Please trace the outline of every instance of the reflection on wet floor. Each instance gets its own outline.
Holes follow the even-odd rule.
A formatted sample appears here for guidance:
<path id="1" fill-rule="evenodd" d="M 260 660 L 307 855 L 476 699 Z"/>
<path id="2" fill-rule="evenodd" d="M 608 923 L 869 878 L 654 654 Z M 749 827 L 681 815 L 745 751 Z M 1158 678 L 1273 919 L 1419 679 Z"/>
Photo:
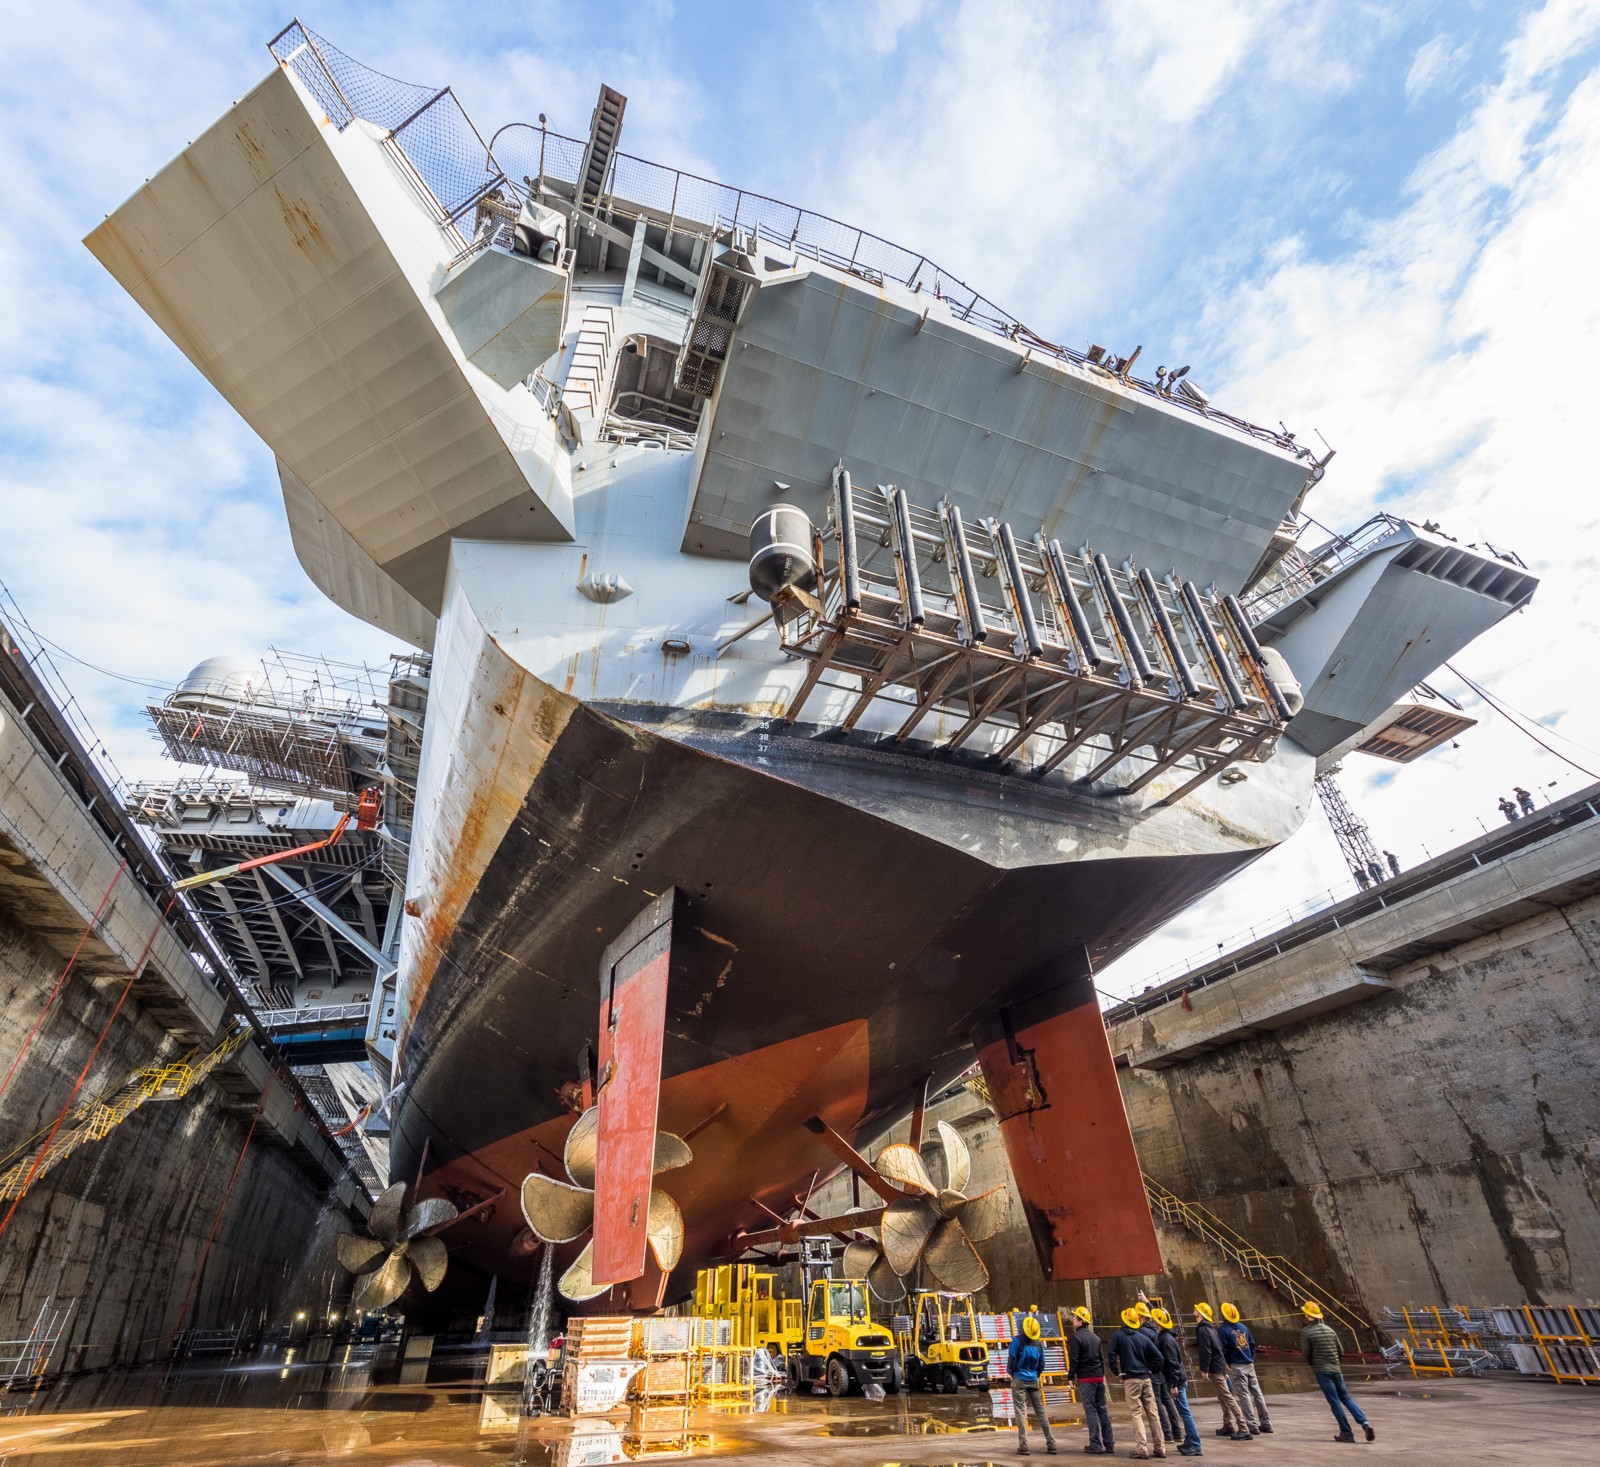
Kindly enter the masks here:
<path id="1" fill-rule="evenodd" d="M 747 1451 L 757 1442 L 752 1415 L 810 1438 L 880 1438 L 995 1434 L 1011 1426 L 1009 1392 L 947 1396 L 900 1395 L 882 1402 L 769 1392 L 744 1405 L 640 1407 L 612 1419 L 524 1416 L 515 1384 L 485 1386 L 486 1352 L 445 1353 L 429 1359 L 402 1360 L 393 1345 L 347 1346 L 317 1360 L 290 1349 L 239 1362 L 109 1373 L 62 1381 L 29 1395 L 0 1396 L 0 1460 L 7 1464 L 101 1462 L 117 1466 L 218 1467 L 222 1464 L 340 1461 L 452 1463 L 502 1461 L 536 1467 L 589 1467 L 650 1457 L 684 1457 Z M 1050 1404 L 1052 1421 L 1069 1428 L 1081 1425 L 1081 1413 L 1063 1394 Z M 1278 1388 L 1300 1387 L 1284 1378 Z"/>

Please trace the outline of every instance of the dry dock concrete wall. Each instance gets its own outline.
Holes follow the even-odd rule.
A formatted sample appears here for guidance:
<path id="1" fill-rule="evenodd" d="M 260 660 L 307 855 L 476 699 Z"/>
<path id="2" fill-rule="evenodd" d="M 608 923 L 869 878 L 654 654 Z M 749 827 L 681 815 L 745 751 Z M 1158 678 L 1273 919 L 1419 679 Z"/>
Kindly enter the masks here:
<path id="1" fill-rule="evenodd" d="M 362 1201 L 342 1159 L 262 1047 L 250 1039 L 180 1099 L 149 1099 L 101 1139 L 83 1145 L 38 1177 L 19 1199 L 1 1196 L 0 1339 L 25 1337 L 45 1304 L 71 1307 L 54 1368 L 92 1368 L 164 1356 L 181 1325 L 215 1329 L 283 1322 L 297 1309 L 319 1312 L 350 1285 L 331 1257 L 331 1237 Z M 236 1028 L 238 1004 L 227 983 L 195 960 L 190 933 L 163 920 L 160 893 L 152 893 L 148 852 L 107 811 L 112 799 L 56 711 L 19 684 L 22 656 L 0 630 L 0 1033 L 0 1174 L 36 1152 L 88 1067 L 72 1109 L 94 1096 L 113 1097 L 139 1070 L 205 1055 Z"/>
<path id="2" fill-rule="evenodd" d="M 1284 1256 L 1328 1291 L 1374 1321 L 1385 1305 L 1594 1302 L 1600 1291 L 1600 793 L 1585 792 L 1303 923 L 1109 1016 L 1111 1040 L 1144 1172 L 1176 1197 L 1203 1205 L 1264 1254 Z M 1167 1275 L 1092 1284 L 1096 1318 L 1109 1319 L 1140 1285 L 1187 1307 L 1196 1299 L 1232 1298 L 1273 1337 L 1297 1329 L 1298 1313 L 1284 1298 L 1246 1280 L 1221 1251 L 1182 1226 L 1157 1221 Z M 1085 1299 L 1083 1282 L 1045 1283 L 1014 1191 L 1006 1230 L 980 1248 L 991 1273 L 988 1305 L 1075 1305 Z M 929 1119 L 950 1119 L 974 1153 L 974 1190 L 1010 1181 L 996 1127 L 983 1101 L 963 1090 L 930 1109 Z M 849 1200 L 837 1182 L 823 1206 Z"/>

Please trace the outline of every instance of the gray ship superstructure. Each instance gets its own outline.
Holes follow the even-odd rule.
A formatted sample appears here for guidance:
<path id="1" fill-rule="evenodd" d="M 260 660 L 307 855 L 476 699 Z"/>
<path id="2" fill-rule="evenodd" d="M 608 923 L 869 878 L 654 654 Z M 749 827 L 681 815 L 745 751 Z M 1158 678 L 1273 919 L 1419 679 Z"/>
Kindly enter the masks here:
<path id="1" fill-rule="evenodd" d="M 694 1160 L 672 1184 L 688 1239 L 681 1267 L 731 1253 L 795 1207 L 830 1154 L 817 1140 L 878 1131 L 980 1059 L 1044 1266 L 1058 1278 L 1143 1273 L 1160 1267 L 1091 974 L 1300 826 L 1320 759 L 1375 739 L 1415 683 L 1531 596 L 1536 582 L 1516 559 L 1391 517 L 1309 549 L 1296 518 L 1331 457 L 1220 411 L 1183 370 L 1138 376 L 1138 355 L 1052 345 L 925 258 L 827 218 L 627 156 L 618 149 L 626 99 L 604 87 L 586 140 L 514 125 L 486 145 L 451 95 L 380 78 L 296 24 L 272 43 L 278 68 L 89 236 L 88 246 L 275 452 L 295 550 L 315 584 L 352 613 L 433 655 L 399 937 L 394 1165 L 465 1207 L 492 1200 L 459 1250 L 487 1270 L 525 1272 L 537 1247 L 511 1194 L 531 1170 L 557 1176 L 596 1022 L 596 973 L 609 945 L 667 892 L 676 912 L 661 1042 L 660 1122 L 692 1140 Z"/>

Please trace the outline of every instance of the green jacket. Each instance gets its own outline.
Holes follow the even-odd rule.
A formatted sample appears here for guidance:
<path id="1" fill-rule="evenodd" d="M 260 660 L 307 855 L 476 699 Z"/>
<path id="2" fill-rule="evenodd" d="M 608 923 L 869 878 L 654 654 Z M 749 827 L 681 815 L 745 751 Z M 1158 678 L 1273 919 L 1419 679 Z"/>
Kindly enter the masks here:
<path id="1" fill-rule="evenodd" d="M 1337 1335 L 1331 1327 L 1323 1321 L 1310 1321 L 1303 1329 L 1301 1335 L 1301 1348 L 1303 1356 L 1314 1372 L 1321 1374 L 1341 1374 L 1341 1350 Z"/>

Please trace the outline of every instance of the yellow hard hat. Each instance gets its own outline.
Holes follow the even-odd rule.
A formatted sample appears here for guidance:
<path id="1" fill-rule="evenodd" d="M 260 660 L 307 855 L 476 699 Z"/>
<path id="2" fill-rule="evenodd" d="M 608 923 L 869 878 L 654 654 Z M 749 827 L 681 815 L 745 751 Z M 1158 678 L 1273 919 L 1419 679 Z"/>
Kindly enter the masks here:
<path id="1" fill-rule="evenodd" d="M 1221 1311 L 1225 1320 L 1231 1323 L 1239 1323 L 1240 1315 L 1235 1305 L 1230 1302 L 1222 1302 Z"/>
<path id="2" fill-rule="evenodd" d="M 1301 1311 L 1308 1319 L 1322 1320 L 1323 1312 L 1319 1303 L 1313 1300 L 1307 1300 L 1301 1307 Z"/>
<path id="3" fill-rule="evenodd" d="M 1154 1321 L 1163 1329 L 1170 1329 L 1174 1326 L 1170 1315 L 1164 1308 L 1156 1307 L 1149 1311 Z"/>
<path id="4" fill-rule="evenodd" d="M 1121 1317 L 1125 1326 L 1130 1329 L 1138 1329 L 1140 1322 L 1140 1317 L 1134 1308 L 1130 1307 L 1121 1310 Z"/>
<path id="5" fill-rule="evenodd" d="M 1141 1319 L 1150 1318 L 1152 1314 L 1151 1308 L 1147 1302 L 1140 1300 L 1133 1307 L 1134 1311 Z"/>
<path id="6" fill-rule="evenodd" d="M 1041 1336 L 1041 1329 L 1037 1318 L 1030 1314 L 1024 1318 L 1022 1325 L 1023 1331 L 1026 1337 L 1032 1340 L 1038 1340 Z"/>
<path id="7" fill-rule="evenodd" d="M 1214 1317 L 1212 1307 L 1207 1303 L 1201 1302 L 1193 1306 L 1193 1312 L 1208 1323 L 1212 1322 Z"/>
<path id="8" fill-rule="evenodd" d="M 1078 1306 L 1073 1311 L 1074 1317 L 1082 1321 L 1086 1325 L 1092 1322 L 1091 1310 L 1086 1306 Z"/>

